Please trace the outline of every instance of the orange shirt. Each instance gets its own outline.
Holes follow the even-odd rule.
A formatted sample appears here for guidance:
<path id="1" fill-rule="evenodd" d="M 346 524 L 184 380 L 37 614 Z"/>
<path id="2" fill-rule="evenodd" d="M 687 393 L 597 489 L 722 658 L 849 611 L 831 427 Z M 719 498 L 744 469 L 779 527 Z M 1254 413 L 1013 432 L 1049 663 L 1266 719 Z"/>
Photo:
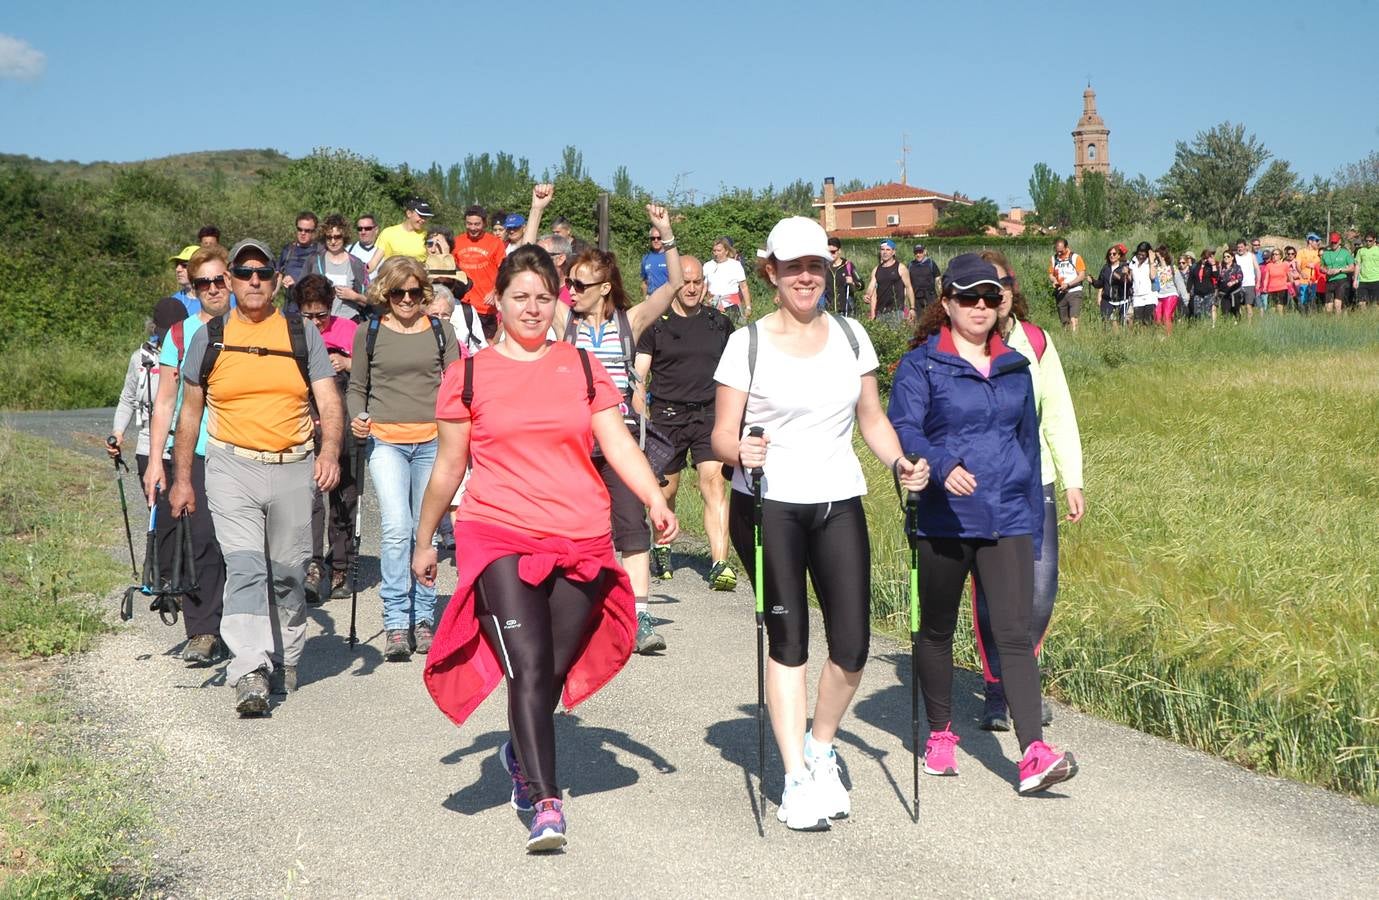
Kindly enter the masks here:
<path id="1" fill-rule="evenodd" d="M 502 239 L 486 230 L 477 241 L 470 238 L 467 232 L 457 235 L 452 253 L 456 263 L 470 279 L 471 287 L 462 299 L 481 313 L 491 313 L 494 308 L 487 300 L 488 294 L 495 289 L 498 270 L 506 256 L 506 246 Z"/>
<path id="2" fill-rule="evenodd" d="M 1316 280 L 1317 269 L 1320 264 L 1320 253 L 1309 246 L 1303 248 L 1297 252 L 1296 261 L 1301 281 L 1305 283 L 1310 283 Z"/>
<path id="3" fill-rule="evenodd" d="M 287 351 L 288 355 L 260 355 L 230 351 L 220 351 L 209 377 L 206 395 L 208 414 L 207 426 L 209 435 L 215 439 L 252 450 L 279 452 L 312 441 L 313 427 L 307 396 L 308 390 L 291 351 L 286 319 L 276 311 L 262 322 L 253 323 L 233 312 L 227 316 L 224 332 L 224 344 L 235 346 L 248 346 Z M 324 354 L 324 346 L 317 332 L 316 342 Z M 315 328 L 307 327 L 308 345 Z"/>

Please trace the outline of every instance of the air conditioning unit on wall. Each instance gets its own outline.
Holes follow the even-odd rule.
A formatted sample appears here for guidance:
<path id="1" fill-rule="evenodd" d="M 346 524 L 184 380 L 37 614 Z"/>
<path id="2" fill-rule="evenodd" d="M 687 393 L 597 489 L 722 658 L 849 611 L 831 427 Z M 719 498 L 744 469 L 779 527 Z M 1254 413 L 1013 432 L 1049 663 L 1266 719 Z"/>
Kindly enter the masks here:
<path id="1" fill-rule="evenodd" d="M 898 214 L 892 214 L 887 216 L 886 223 L 889 226 L 898 226 L 900 223 L 900 218 Z"/>

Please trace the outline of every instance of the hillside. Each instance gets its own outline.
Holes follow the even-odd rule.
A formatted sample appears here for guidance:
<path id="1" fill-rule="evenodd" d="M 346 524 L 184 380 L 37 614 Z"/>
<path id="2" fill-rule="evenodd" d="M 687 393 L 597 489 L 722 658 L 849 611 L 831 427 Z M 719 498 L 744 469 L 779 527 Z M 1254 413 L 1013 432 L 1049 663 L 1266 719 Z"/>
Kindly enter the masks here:
<path id="1" fill-rule="evenodd" d="M 209 183 L 218 178 L 224 178 L 227 184 L 246 183 L 284 168 L 291 158 L 273 149 L 235 149 L 194 152 L 146 160 L 122 162 L 99 161 L 84 163 L 71 160 L 45 160 L 18 154 L 0 154 L 0 165 L 15 165 L 29 169 L 36 174 L 54 175 L 60 178 L 74 178 L 96 183 L 108 181 L 121 171 L 142 167 L 164 174 L 184 177 L 196 183 Z"/>

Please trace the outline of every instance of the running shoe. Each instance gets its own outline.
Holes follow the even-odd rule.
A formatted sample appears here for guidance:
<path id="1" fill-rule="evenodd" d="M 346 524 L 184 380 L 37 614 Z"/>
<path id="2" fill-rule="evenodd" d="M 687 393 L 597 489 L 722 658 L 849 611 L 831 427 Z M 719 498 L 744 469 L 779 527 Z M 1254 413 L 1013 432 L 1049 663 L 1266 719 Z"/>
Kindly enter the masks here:
<path id="1" fill-rule="evenodd" d="M 247 717 L 264 715 L 268 711 L 269 678 L 263 669 L 257 669 L 242 676 L 235 684 L 235 710 L 242 717 Z"/>
<path id="2" fill-rule="evenodd" d="M 955 755 L 955 749 L 960 740 L 951 730 L 951 724 L 941 731 L 931 733 L 926 744 L 924 768 L 926 774 L 938 776 L 958 776 Z"/>
<path id="3" fill-rule="evenodd" d="M 649 613 L 640 611 L 637 615 L 636 650 L 639 654 L 647 654 L 666 650 L 666 642 L 655 630 Z"/>
<path id="4" fill-rule="evenodd" d="M 415 652 L 424 656 L 429 652 L 434 638 L 434 630 L 430 622 L 422 621 L 415 624 L 413 631 L 413 644 Z"/>
<path id="5" fill-rule="evenodd" d="M 841 782 L 836 752 L 830 747 L 828 753 L 817 757 L 810 754 L 810 742 L 806 740 L 805 755 L 805 762 L 814 784 L 820 806 L 829 819 L 842 819 L 850 816 L 850 798 L 847 790 Z"/>
<path id="6" fill-rule="evenodd" d="M 510 741 L 505 741 L 500 750 L 500 758 L 505 769 L 510 776 L 513 784 L 510 803 L 513 808 L 520 812 L 527 812 L 533 810 L 529 787 L 522 773 Z"/>
<path id="7" fill-rule="evenodd" d="M 1010 728 L 1010 722 L 1004 698 L 1001 694 L 994 697 L 988 692 L 985 703 L 983 715 L 979 725 L 981 730 L 995 732 L 1008 732 Z"/>
<path id="8" fill-rule="evenodd" d="M 543 799 L 535 803 L 536 814 L 533 820 L 526 848 L 529 853 L 548 852 L 562 849 L 566 844 L 566 822 L 563 812 L 562 801 L 558 799 Z"/>
<path id="9" fill-rule="evenodd" d="M 813 778 L 807 773 L 802 777 L 787 776 L 781 803 L 777 809 L 777 819 L 793 831 L 824 831 L 830 828 L 829 817 L 820 799 L 820 792 Z"/>
<path id="10" fill-rule="evenodd" d="M 389 629 L 386 631 L 384 656 L 387 661 L 408 661 L 411 655 L 412 649 L 407 629 Z"/>
<path id="11" fill-rule="evenodd" d="M 662 580 L 668 581 L 673 578 L 673 566 L 671 558 L 671 550 L 669 545 L 657 545 L 652 548 L 651 561 L 653 573 Z"/>
<path id="12" fill-rule="evenodd" d="M 1035 793 L 1047 789 L 1055 784 L 1072 778 L 1078 773 L 1078 765 L 1071 753 L 1058 750 L 1042 741 L 1033 741 L 1026 750 L 1019 767 L 1020 781 L 1018 793 L 1024 795 Z"/>
<path id="13" fill-rule="evenodd" d="M 716 591 L 732 591 L 736 588 L 737 578 L 736 573 L 725 559 L 714 563 L 708 575 L 708 580 L 712 589 Z"/>

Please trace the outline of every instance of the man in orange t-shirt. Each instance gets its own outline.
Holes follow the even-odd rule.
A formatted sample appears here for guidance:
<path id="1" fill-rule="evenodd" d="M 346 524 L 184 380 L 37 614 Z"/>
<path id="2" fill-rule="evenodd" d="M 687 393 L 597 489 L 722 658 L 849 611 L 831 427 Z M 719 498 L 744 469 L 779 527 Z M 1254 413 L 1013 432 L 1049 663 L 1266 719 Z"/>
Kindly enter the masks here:
<path id="1" fill-rule="evenodd" d="M 230 283 L 239 305 L 220 319 L 208 322 L 188 342 L 181 370 L 185 393 L 174 444 L 175 478 L 168 500 L 174 516 L 193 512 L 196 503 L 189 477 L 204 406 L 208 406 L 205 491 L 226 566 L 221 638 L 233 654 L 226 673 L 226 683 L 234 686 L 236 711 L 243 717 L 267 713 L 269 693 L 284 694 L 296 688 L 296 669 L 305 641 L 304 569 L 311 552 L 311 508 L 314 491 L 331 491 L 339 479 L 338 459 L 343 432 L 343 408 L 323 339 L 316 328 L 289 321 L 271 305 L 280 280 L 267 245 L 248 238 L 230 250 Z M 312 452 L 313 424 L 309 401 L 314 398 L 321 422 L 320 454 Z M 218 344 L 210 344 L 210 331 L 221 330 Z"/>
<path id="2" fill-rule="evenodd" d="M 483 206 L 473 205 L 465 210 L 465 231 L 456 237 L 452 254 L 458 266 L 470 279 L 471 287 L 460 301 L 470 304 L 482 322 L 486 338 L 491 341 L 496 336 L 497 316 L 492 295 L 496 285 L 497 272 L 506 255 L 506 246 L 503 240 L 486 229 L 487 216 Z"/>

